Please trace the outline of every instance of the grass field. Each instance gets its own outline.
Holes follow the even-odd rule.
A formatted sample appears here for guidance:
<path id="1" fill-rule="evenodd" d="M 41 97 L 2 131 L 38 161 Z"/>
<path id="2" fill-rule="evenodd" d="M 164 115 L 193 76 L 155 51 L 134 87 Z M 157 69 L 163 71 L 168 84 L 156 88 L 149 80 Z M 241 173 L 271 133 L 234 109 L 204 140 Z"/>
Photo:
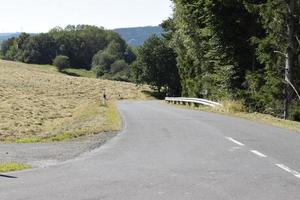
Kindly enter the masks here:
<path id="1" fill-rule="evenodd" d="M 22 170 L 29 169 L 32 167 L 30 166 L 25 164 L 15 163 L 0 163 L 0 173 L 7 172 Z"/>
<path id="2" fill-rule="evenodd" d="M 141 92 L 146 87 L 138 87 L 131 83 L 119 82 L 90 78 L 74 77 L 65 75 L 60 73 L 52 66 L 34 65 L 5 61 L 0 60 L 0 141 L 5 142 L 15 142 L 13 141 L 23 142 L 58 141 L 88 134 L 94 134 L 105 131 L 119 130 L 121 125 L 118 113 L 113 102 L 118 99 L 143 99 L 147 97 Z M 104 92 L 110 101 L 104 106 L 102 97 Z"/>
<path id="3" fill-rule="evenodd" d="M 72 76 L 83 77 L 92 78 L 96 78 L 96 76 L 95 72 L 82 69 L 77 69 L 67 68 L 69 69 L 65 69 L 64 72 L 66 74 L 68 74 Z"/>

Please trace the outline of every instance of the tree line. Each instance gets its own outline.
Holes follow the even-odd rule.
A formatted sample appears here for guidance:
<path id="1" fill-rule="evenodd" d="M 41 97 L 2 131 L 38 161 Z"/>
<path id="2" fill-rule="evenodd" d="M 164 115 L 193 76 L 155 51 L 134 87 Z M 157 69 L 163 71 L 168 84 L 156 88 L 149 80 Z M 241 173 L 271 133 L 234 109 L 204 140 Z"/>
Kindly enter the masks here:
<path id="1" fill-rule="evenodd" d="M 293 0 L 191 0 L 172 0 L 174 5 L 174 16 L 161 23 L 165 31 L 162 38 L 152 37 L 138 50 L 138 58 L 132 69 L 136 81 L 144 81 L 152 84 L 155 80 L 158 91 L 162 88 L 170 95 L 179 95 L 191 97 L 201 97 L 219 101 L 227 99 L 242 101 L 250 112 L 259 112 L 271 114 L 275 116 L 300 120 L 299 98 L 297 94 L 300 89 L 300 58 L 299 54 L 300 46 L 299 34 L 300 28 L 300 8 L 299 1 Z"/>
<path id="2" fill-rule="evenodd" d="M 135 54 L 133 51 L 117 33 L 94 26 L 86 25 L 68 25 L 66 28 L 56 27 L 46 33 L 31 35 L 23 32 L 20 36 L 8 39 L 1 44 L 1 56 L 3 59 L 36 64 L 52 64 L 57 56 L 56 63 L 61 63 L 61 60 L 67 60 L 69 67 L 86 69 L 87 70 L 94 70 L 97 75 L 100 76 L 107 75 L 107 77 L 112 77 L 127 80 L 129 72 L 127 72 L 130 64 L 135 60 Z"/>

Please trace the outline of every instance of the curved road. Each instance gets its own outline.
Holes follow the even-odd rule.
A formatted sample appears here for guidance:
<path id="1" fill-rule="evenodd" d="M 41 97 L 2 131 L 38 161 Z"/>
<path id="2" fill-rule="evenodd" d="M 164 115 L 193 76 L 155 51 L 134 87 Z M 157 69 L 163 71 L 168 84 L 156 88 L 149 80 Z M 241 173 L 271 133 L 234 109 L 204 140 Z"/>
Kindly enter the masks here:
<path id="1" fill-rule="evenodd" d="M 0 200 L 27 200 L 31 199 L 42 200 L 64 199 L 77 200 L 98 200 L 102 199 L 127 200 L 180 200 L 187 199 L 196 200 L 200 199 L 217 200 L 283 200 L 300 200 L 300 142 L 300 134 L 290 131 L 235 118 L 215 114 L 177 108 L 157 101 L 136 102 L 131 100 L 117 103 L 126 123 L 124 131 L 100 148 L 77 158 L 48 168 L 31 170 L 0 175 Z"/>

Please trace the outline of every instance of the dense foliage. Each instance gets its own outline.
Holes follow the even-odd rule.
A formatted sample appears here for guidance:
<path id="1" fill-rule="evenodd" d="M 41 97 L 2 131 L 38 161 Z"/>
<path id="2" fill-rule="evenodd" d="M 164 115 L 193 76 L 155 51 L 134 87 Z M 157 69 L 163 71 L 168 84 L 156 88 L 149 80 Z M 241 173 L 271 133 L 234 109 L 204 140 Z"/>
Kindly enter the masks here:
<path id="1" fill-rule="evenodd" d="M 298 1 L 294 0 L 285 1 L 279 0 L 238 0 L 234 1 L 214 0 L 173 0 L 174 6 L 174 16 L 161 23 L 164 30 L 162 39 L 156 37 L 150 38 L 138 51 L 138 58 L 131 69 L 133 79 L 138 82 L 145 82 L 154 86 L 159 90 L 163 88 L 168 90 L 175 86 L 177 92 L 170 92 L 177 95 L 180 87 L 182 96 L 201 97 L 217 100 L 238 100 L 244 103 L 249 111 L 256 111 L 280 116 L 287 115 L 287 107 L 290 108 L 289 118 L 297 120 L 300 116 L 299 101 L 295 91 L 300 90 L 299 37 L 300 7 Z M 177 69 L 172 68 L 176 63 Z M 175 81 L 170 82 L 171 76 Z"/>
<path id="2" fill-rule="evenodd" d="M 67 68 L 71 66 L 70 65 L 69 57 L 63 55 L 59 55 L 58 57 L 57 55 L 53 61 L 53 65 L 57 67 L 58 71 L 62 71 Z"/>
<path id="3" fill-rule="evenodd" d="M 290 40 L 287 29 L 288 24 L 291 20 L 289 13 L 289 1 L 273 0 L 240 0 L 232 1 L 210 0 L 173 0 L 174 6 L 174 16 L 163 23 L 166 32 L 165 36 L 170 42 L 177 55 L 177 65 L 179 72 L 183 96 L 202 97 L 218 100 L 227 99 L 236 99 L 244 101 L 250 111 L 257 111 L 279 115 L 283 113 L 285 94 L 284 90 L 286 83 L 284 73 L 286 58 L 276 51 L 287 55 Z M 290 66 L 293 73 L 289 80 L 299 91 L 300 87 L 300 72 L 298 60 L 295 55 L 299 55 L 299 44 L 294 41 L 292 50 L 294 55 Z M 296 25 L 295 35 L 298 35 L 300 10 L 298 1 L 294 1 L 296 9 L 292 19 Z M 289 88 L 291 107 L 295 110 L 297 98 L 295 92 Z M 291 40 L 296 41 L 296 37 Z"/>
<path id="4" fill-rule="evenodd" d="M 92 63 L 92 70 L 96 73 L 97 77 L 101 76 L 106 75 L 105 78 L 116 80 L 130 81 L 129 80 L 129 66 L 136 58 L 135 54 L 131 48 L 127 46 L 123 40 L 119 40 L 121 41 L 113 41 L 104 49 L 99 51 L 93 56 Z"/>
<path id="5" fill-rule="evenodd" d="M 167 40 L 154 35 L 147 40 L 142 47 L 138 48 L 138 58 L 136 62 L 132 65 L 131 70 L 134 81 L 139 82 L 146 83 L 154 87 L 160 93 L 171 95 L 180 95 L 181 88 L 179 78 L 178 70 L 176 66 L 176 55 L 172 48 L 169 47 Z"/>
<path id="6" fill-rule="evenodd" d="M 47 33 L 32 35 L 24 33 L 20 34 L 18 37 L 9 39 L 3 42 L 1 46 L 1 54 L 3 59 L 19 61 L 27 63 L 44 64 L 51 64 L 57 55 L 64 55 L 68 57 L 70 62 L 70 66 L 78 68 L 89 69 L 93 67 L 103 67 L 103 74 L 111 72 L 109 69 L 111 64 L 118 60 L 126 60 L 126 66 L 135 60 L 135 56 L 131 49 L 126 44 L 124 40 L 116 32 L 105 30 L 96 26 L 82 25 L 74 26 L 70 25 L 63 29 L 59 27 L 54 28 Z M 105 60 L 110 60 L 110 62 L 106 61 L 105 66 L 101 66 L 96 62 L 97 58 L 92 59 L 97 56 L 104 57 Z"/>

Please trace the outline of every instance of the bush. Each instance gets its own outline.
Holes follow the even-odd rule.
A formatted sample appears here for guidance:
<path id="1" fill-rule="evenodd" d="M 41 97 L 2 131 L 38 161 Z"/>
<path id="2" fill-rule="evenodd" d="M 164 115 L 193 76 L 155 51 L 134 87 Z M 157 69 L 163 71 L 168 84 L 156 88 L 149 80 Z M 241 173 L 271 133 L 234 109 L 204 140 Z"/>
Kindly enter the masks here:
<path id="1" fill-rule="evenodd" d="M 113 74 L 116 74 L 117 73 L 125 70 L 129 68 L 128 64 L 123 60 L 119 60 L 115 61 L 111 66 L 111 70 L 109 71 Z"/>
<path id="2" fill-rule="evenodd" d="M 96 66 L 92 68 L 92 70 L 96 75 L 97 79 L 98 78 L 104 75 L 105 74 L 101 66 Z"/>
<path id="3" fill-rule="evenodd" d="M 70 67 L 70 61 L 68 56 L 60 55 L 59 56 L 55 56 L 57 57 L 53 60 L 53 65 L 56 66 L 59 71 L 62 71 L 67 68 Z"/>
<path id="4" fill-rule="evenodd" d="M 300 108 L 293 107 L 295 108 L 291 109 L 290 114 L 290 116 L 291 120 L 300 122 Z"/>
<path id="5" fill-rule="evenodd" d="M 221 101 L 222 106 L 217 108 L 219 109 L 219 110 L 223 112 L 236 113 L 245 112 L 246 110 L 246 109 L 243 102 L 242 101 L 232 100 Z"/>
<path id="6" fill-rule="evenodd" d="M 110 71 L 111 64 L 113 64 L 116 60 L 115 56 L 105 52 L 106 51 L 100 51 L 94 55 L 92 63 L 92 68 L 96 68 L 100 67 L 104 73 L 109 73 Z"/>

